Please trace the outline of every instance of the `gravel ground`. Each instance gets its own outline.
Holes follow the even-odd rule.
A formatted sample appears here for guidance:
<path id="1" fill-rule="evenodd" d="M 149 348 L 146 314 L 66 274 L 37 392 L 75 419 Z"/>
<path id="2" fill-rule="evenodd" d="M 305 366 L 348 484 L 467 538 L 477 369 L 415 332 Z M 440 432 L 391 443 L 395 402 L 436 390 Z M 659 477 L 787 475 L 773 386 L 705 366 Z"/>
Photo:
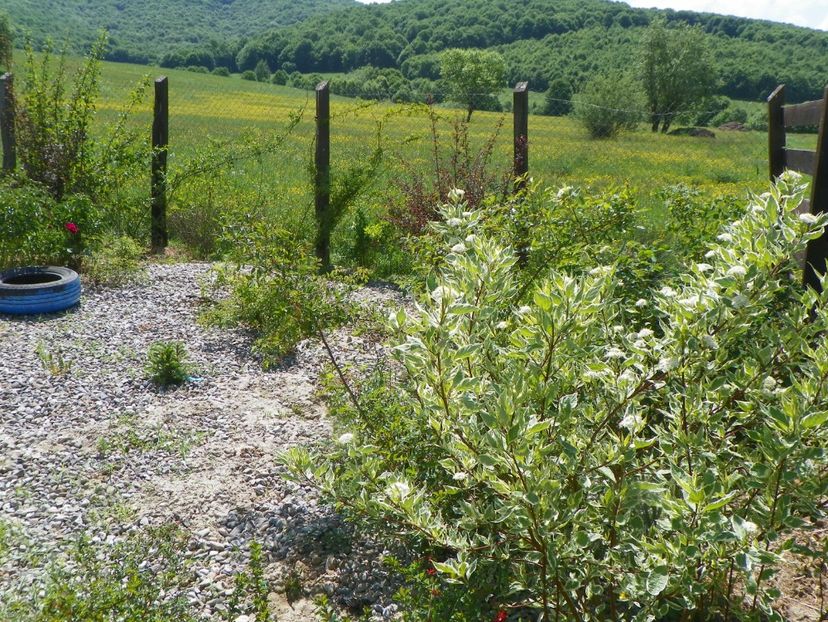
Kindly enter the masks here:
<path id="1" fill-rule="evenodd" d="M 246 546 L 253 537 L 265 547 L 268 576 L 279 589 L 288 575 L 299 573 L 307 594 L 324 591 L 343 607 L 373 606 L 377 618 L 390 618 L 395 606 L 383 604 L 395 585 L 380 564 L 384 551 L 368 541 L 350 542 L 350 533 L 339 517 L 319 504 L 315 492 L 287 481 L 273 459 L 283 449 L 328 438 L 332 430 L 317 395 L 317 380 L 327 357 L 319 343 L 303 342 L 291 362 L 280 369 L 265 372 L 251 350 L 251 338 L 242 332 L 204 328 L 195 322 L 202 302 L 200 283 L 209 277 L 208 264 L 149 265 L 146 285 L 85 291 L 79 308 L 64 314 L 31 320 L 0 316 L 0 518 L 16 535 L 5 560 L 0 557 L 0 593 L 23 593 L 43 569 L 29 566 L 32 552 L 58 552 L 81 534 L 109 544 L 144 526 L 177 523 L 192 536 L 187 554 L 201 580 L 186 595 L 206 619 L 217 619 L 233 573 L 244 567 Z M 160 391 L 144 378 L 145 355 L 151 343 L 161 340 L 183 340 L 195 366 L 197 379 L 174 391 Z M 370 364 L 383 354 L 379 345 L 344 328 L 329 336 L 332 349 L 344 363 Z M 359 301 L 374 305 L 399 304 L 400 295 L 388 289 L 366 289 L 356 292 Z M 310 602 L 301 601 L 290 606 L 276 602 L 280 621 L 312 619 Z M 51 354 L 53 366 L 59 367 L 58 353 L 69 368 L 65 373 L 55 373 L 41 360 Z"/>
<path id="2" fill-rule="evenodd" d="M 85 291 L 80 307 L 68 313 L 32 320 L 0 315 L 0 524 L 13 532 L 11 551 L 0 551 L 0 604 L 5 594 L 21 595 L 35 586 L 45 564 L 32 564 L 32 558 L 51 559 L 82 533 L 105 546 L 149 525 L 177 524 L 190 535 L 187 555 L 198 578 L 186 595 L 205 620 L 218 619 L 232 589 L 232 575 L 245 568 L 247 545 L 253 538 L 264 546 L 267 575 L 276 591 L 270 596 L 280 622 L 308 622 L 314 619 L 312 602 L 306 597 L 289 605 L 280 593 L 288 577 L 298 577 L 307 597 L 323 591 L 343 608 L 371 607 L 377 620 L 393 618 L 396 608 L 389 600 L 397 584 L 380 562 L 386 551 L 371 541 L 355 538 L 339 517 L 319 503 L 314 491 L 287 481 L 273 458 L 283 449 L 328 438 L 332 428 L 317 394 L 319 374 L 328 359 L 320 343 L 302 342 L 292 360 L 282 368 L 266 372 L 251 351 L 252 339 L 241 331 L 206 329 L 195 322 L 203 303 L 200 283 L 209 278 L 209 264 L 149 265 L 147 285 Z M 173 391 L 159 391 L 143 377 L 148 346 L 159 340 L 183 340 L 195 365 L 197 380 Z M 787 619 L 795 622 L 818 621 L 822 579 L 801 560 L 792 558 L 775 581 L 786 595 L 779 604 Z M 328 339 L 340 362 L 371 365 L 385 355 L 378 344 L 346 327 L 331 334 Z M 374 307 L 404 304 L 403 297 L 389 289 L 365 288 L 354 293 L 355 301 Z M 42 359 L 50 354 L 57 369 L 60 354 L 69 370 L 55 374 Z"/>

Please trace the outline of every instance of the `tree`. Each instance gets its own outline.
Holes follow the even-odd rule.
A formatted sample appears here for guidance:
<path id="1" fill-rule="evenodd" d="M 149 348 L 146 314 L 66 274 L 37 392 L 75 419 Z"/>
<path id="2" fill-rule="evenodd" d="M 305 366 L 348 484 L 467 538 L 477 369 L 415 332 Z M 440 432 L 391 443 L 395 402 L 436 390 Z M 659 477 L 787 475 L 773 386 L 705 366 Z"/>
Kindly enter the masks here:
<path id="1" fill-rule="evenodd" d="M 662 17 L 653 21 L 643 36 L 641 51 L 641 71 L 644 90 L 647 98 L 647 104 L 653 133 L 661 129 L 665 134 L 678 113 L 691 108 L 712 92 L 717 80 L 712 57 L 707 44 L 706 36 L 700 27 L 691 27 L 685 24 L 669 29 Z"/>
<path id="2" fill-rule="evenodd" d="M 266 82 L 270 80 L 271 72 L 269 67 L 267 63 L 264 59 L 260 59 L 256 65 L 254 71 L 257 81 L 262 82 Z"/>
<path id="3" fill-rule="evenodd" d="M 484 50 L 473 50 L 449 49 L 441 54 L 441 75 L 446 87 L 448 99 L 463 104 L 467 111 L 467 121 L 470 120 L 473 111 L 484 106 L 494 98 L 497 92 L 505 84 L 505 63 L 503 57 L 495 52 Z"/>
<path id="4" fill-rule="evenodd" d="M 641 119 L 640 111 L 644 104 L 642 95 L 635 79 L 628 75 L 603 74 L 592 78 L 574 98 L 574 114 L 587 130 L 592 138 L 613 138 L 621 131 L 635 129 Z"/>
<path id="5" fill-rule="evenodd" d="M 545 96 L 543 108 L 542 107 L 543 114 L 554 116 L 563 116 L 569 114 L 572 110 L 572 88 L 568 81 L 558 78 L 551 82 Z"/>

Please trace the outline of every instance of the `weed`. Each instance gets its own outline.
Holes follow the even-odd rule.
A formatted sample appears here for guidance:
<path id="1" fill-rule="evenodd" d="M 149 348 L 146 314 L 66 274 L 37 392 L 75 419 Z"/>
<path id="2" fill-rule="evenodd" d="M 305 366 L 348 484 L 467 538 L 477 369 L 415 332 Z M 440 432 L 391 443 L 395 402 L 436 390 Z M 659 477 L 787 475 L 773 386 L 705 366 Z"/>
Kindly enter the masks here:
<path id="1" fill-rule="evenodd" d="M 132 535 L 112 546 L 96 544 L 85 538 L 74 544 L 69 553 L 69 561 L 64 565 L 55 563 L 30 591 L 22 591 L 0 606 L 0 619 L 22 622 L 64 622 L 68 620 L 119 620 L 123 622 L 162 622 L 170 620 L 189 622 L 195 619 L 189 612 L 183 591 L 194 580 L 178 553 L 185 547 L 185 535 L 173 526 L 163 526 Z"/>
<path id="2" fill-rule="evenodd" d="M 72 361 L 65 358 L 60 350 L 52 351 L 47 350 L 44 342 L 39 342 L 36 347 L 35 352 L 40 360 L 43 368 L 53 376 L 61 376 L 66 375 L 70 372 L 72 365 Z"/>
<path id="3" fill-rule="evenodd" d="M 186 433 L 161 424 L 140 428 L 138 418 L 133 415 L 124 415 L 117 418 L 113 431 L 107 436 L 99 437 L 96 447 L 99 456 L 104 458 L 115 455 L 125 455 L 133 451 L 142 452 L 161 451 L 178 455 L 182 457 L 186 456 L 192 448 L 202 440 L 204 433 Z"/>
<path id="4" fill-rule="evenodd" d="M 270 592 L 270 586 L 264 575 L 261 544 L 253 540 L 250 545 L 250 557 L 247 570 L 236 575 L 234 589 L 229 600 L 225 618 L 229 622 L 233 622 L 244 613 L 254 615 L 256 622 L 276 622 L 276 618 L 269 609 L 268 596 Z"/>
<path id="5" fill-rule="evenodd" d="M 301 575 L 297 569 L 293 567 L 285 578 L 284 585 L 284 590 L 287 601 L 291 604 L 302 598 L 304 591 Z"/>

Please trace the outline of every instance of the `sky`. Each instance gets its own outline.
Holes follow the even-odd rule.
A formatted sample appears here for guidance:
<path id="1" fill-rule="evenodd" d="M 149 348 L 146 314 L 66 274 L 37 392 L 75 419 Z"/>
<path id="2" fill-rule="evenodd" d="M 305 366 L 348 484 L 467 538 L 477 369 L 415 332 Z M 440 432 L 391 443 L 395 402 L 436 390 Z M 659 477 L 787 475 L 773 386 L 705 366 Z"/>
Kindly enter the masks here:
<path id="1" fill-rule="evenodd" d="M 636 7 L 672 8 L 676 10 L 690 10 L 740 16 L 784 22 L 828 31 L 828 2 L 824 0 L 665 0 L 628 0 L 627 3 Z M 388 2 L 390 0 L 358 0 L 364 3 Z"/>

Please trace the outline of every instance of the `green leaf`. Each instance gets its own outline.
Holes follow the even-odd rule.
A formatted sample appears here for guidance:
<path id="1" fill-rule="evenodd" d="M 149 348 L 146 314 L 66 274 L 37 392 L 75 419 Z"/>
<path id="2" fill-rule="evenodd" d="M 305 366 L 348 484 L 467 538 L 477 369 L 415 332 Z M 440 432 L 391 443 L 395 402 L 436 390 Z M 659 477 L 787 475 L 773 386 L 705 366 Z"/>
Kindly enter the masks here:
<path id="1" fill-rule="evenodd" d="M 452 565 L 450 564 L 433 561 L 432 564 L 437 571 L 452 577 L 460 578 L 461 576 L 457 569 Z"/>
<path id="2" fill-rule="evenodd" d="M 807 415 L 801 419 L 802 428 L 809 429 L 823 425 L 828 419 L 828 411 L 822 411 Z"/>
<path id="3" fill-rule="evenodd" d="M 603 475 L 609 480 L 614 483 L 616 483 L 616 479 L 614 474 L 610 468 L 606 466 L 598 467 L 598 471 Z"/>
<path id="4" fill-rule="evenodd" d="M 549 311 L 552 307 L 552 301 L 549 296 L 540 291 L 536 291 L 534 295 L 534 302 L 541 310 L 545 311 Z"/>
<path id="5" fill-rule="evenodd" d="M 738 496 L 739 492 L 738 491 L 734 491 L 709 504 L 702 509 L 702 513 L 705 513 L 719 509 L 725 506 L 732 500 Z"/>
<path id="6" fill-rule="evenodd" d="M 544 421 L 535 423 L 528 428 L 525 433 L 525 437 L 530 437 L 539 432 L 543 431 L 547 429 L 551 426 L 552 421 Z"/>
<path id="7" fill-rule="evenodd" d="M 653 596 L 659 595 L 666 587 L 668 582 L 669 572 L 668 568 L 665 566 L 659 566 L 651 571 L 646 580 L 645 589 L 646 587 L 647 592 Z"/>
<path id="8" fill-rule="evenodd" d="M 498 463 L 498 460 L 494 457 L 488 454 L 481 454 L 479 457 L 479 462 L 485 466 L 493 466 Z"/>

